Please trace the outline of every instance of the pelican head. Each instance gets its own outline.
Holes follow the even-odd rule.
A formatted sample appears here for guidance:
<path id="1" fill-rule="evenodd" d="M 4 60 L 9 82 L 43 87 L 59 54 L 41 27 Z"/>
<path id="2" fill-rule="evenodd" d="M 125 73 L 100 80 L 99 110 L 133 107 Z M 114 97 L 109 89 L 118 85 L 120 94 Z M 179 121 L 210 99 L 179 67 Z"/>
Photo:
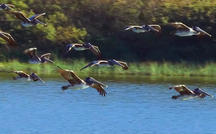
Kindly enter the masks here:
<path id="1" fill-rule="evenodd" d="M 111 65 L 117 65 L 122 66 L 119 62 L 114 59 L 110 59 L 112 60 L 108 60 L 108 63 Z"/>
<path id="2" fill-rule="evenodd" d="M 69 53 L 67 52 L 71 51 L 71 49 L 75 46 L 72 44 L 68 44 L 66 47 L 66 52 Z"/>

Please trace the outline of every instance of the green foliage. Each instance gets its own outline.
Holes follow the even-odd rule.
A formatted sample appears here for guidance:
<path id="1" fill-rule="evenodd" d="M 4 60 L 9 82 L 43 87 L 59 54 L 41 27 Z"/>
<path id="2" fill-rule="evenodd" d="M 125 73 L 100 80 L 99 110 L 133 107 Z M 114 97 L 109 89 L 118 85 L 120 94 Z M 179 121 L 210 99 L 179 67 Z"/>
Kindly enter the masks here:
<path id="1" fill-rule="evenodd" d="M 165 60 L 174 61 L 201 61 L 203 62 L 216 60 L 215 49 L 216 51 L 215 43 L 207 39 L 197 39 L 193 38 L 185 39 L 178 39 L 171 37 L 164 27 L 167 23 L 175 21 L 181 21 L 190 26 L 196 25 L 201 27 L 209 33 L 216 33 L 216 20 L 216 0 L 72 0 L 74 1 L 66 0 L 2 0 L 1 3 L 10 3 L 16 6 L 15 10 L 21 11 L 28 17 L 36 13 L 41 13 L 46 12 L 46 15 L 39 18 L 42 22 L 47 23 L 47 27 L 40 25 L 28 28 L 23 28 L 20 24 L 21 22 L 14 15 L 1 11 L 0 14 L 0 29 L 13 35 L 22 49 L 34 46 L 39 48 L 43 48 L 44 51 L 53 51 L 58 57 L 66 59 L 70 56 L 61 54 L 65 49 L 61 44 L 68 43 L 76 43 L 91 42 L 94 44 L 98 44 L 103 54 L 103 58 L 112 58 L 114 57 L 126 60 L 137 61 L 146 61 L 144 60 L 161 61 Z M 137 34 L 130 32 L 123 32 L 124 28 L 129 25 L 142 25 L 145 24 L 160 24 L 164 28 L 159 36 L 151 33 L 143 34 Z M 4 57 L 13 58 L 21 54 L 9 53 L 10 57 L 3 52 Z M 84 54 L 71 53 L 71 57 L 83 58 Z M 87 59 L 95 59 L 95 57 L 90 55 Z M 0 42 L 2 44 L 5 42 Z"/>

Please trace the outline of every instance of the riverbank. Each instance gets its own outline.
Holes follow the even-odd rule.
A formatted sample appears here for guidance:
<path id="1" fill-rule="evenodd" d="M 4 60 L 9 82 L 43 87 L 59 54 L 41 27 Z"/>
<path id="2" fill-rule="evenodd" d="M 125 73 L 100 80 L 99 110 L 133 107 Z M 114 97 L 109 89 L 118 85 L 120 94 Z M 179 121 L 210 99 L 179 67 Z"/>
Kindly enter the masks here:
<path id="1" fill-rule="evenodd" d="M 56 63 L 58 65 L 65 69 L 70 69 L 74 71 L 79 75 L 86 75 L 90 74 L 99 75 L 108 75 L 112 76 L 121 75 L 121 76 L 128 75 L 134 75 L 141 76 L 139 75 L 150 76 L 212 76 L 210 77 L 216 76 L 216 63 L 209 63 L 200 65 L 196 64 L 188 64 L 183 62 L 179 63 L 175 63 L 175 64 L 167 62 L 157 63 L 159 62 L 154 62 L 132 63 L 128 63 L 130 69 L 126 70 L 122 70 L 122 68 L 117 66 L 115 67 L 100 67 L 102 68 L 95 67 L 87 68 L 81 72 L 80 69 L 89 63 L 83 60 L 79 60 L 67 61 L 57 60 Z M 41 75 L 57 75 L 57 67 L 53 65 L 48 63 L 46 64 L 32 64 L 21 62 L 14 60 L 13 61 L 5 62 L 1 62 L 0 65 L 0 70 L 10 71 L 13 70 L 22 70 L 30 73 L 31 72 L 35 72 Z"/>

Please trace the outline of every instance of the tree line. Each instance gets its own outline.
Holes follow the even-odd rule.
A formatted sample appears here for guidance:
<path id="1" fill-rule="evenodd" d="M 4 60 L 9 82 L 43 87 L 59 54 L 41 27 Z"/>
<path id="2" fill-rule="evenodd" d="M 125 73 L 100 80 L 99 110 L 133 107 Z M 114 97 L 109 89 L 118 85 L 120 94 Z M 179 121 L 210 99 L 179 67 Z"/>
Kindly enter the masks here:
<path id="1" fill-rule="evenodd" d="M 46 16 L 39 18 L 48 24 L 46 27 L 40 25 L 34 26 L 36 27 L 25 28 L 20 25 L 20 21 L 18 20 L 12 15 L 2 11 L 0 13 L 0 30 L 8 32 L 14 36 L 20 47 L 16 49 L 12 49 L 8 52 L 5 47 L 1 45 L 0 50 L 0 60 L 3 61 L 13 59 L 27 60 L 27 57 L 21 52 L 25 49 L 31 47 L 37 47 L 40 52 L 52 52 L 54 56 L 61 59 L 80 58 L 85 58 L 88 60 L 94 60 L 95 57 L 89 53 L 85 53 L 73 51 L 67 55 L 65 52 L 65 46 L 70 43 L 79 43 L 90 42 L 95 45 L 98 45 L 105 59 L 116 58 L 121 60 L 132 61 L 190 61 L 199 62 L 212 61 L 216 60 L 216 43 L 214 39 L 204 38 L 199 39 L 195 37 L 180 38 L 172 36 L 167 25 L 169 22 L 180 21 L 190 26 L 198 26 L 215 36 L 216 20 L 216 0 L 189 0 L 191 1 L 185 0 L 180 1 L 178 0 L 2 0 L 1 3 L 7 3 L 14 4 L 17 10 L 24 12 L 28 16 L 38 13 L 46 12 Z M 124 31 L 124 28 L 130 25 L 142 25 L 145 24 L 158 24 L 162 26 L 162 31 L 160 34 L 148 33 L 139 34 Z M 3 40 L 0 39 L 0 44 L 4 44 Z"/>

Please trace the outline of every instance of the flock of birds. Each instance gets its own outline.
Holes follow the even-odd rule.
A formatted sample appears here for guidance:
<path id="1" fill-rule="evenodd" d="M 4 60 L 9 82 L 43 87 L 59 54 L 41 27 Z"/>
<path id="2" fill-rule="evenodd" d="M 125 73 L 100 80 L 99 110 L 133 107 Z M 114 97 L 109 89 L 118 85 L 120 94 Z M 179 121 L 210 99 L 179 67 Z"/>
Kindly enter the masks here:
<path id="1" fill-rule="evenodd" d="M 38 56 L 37 52 L 37 48 L 30 48 L 23 51 L 25 54 L 29 55 L 30 59 L 29 62 L 36 64 L 50 63 L 57 67 L 58 71 L 63 78 L 69 82 L 69 85 L 63 86 L 62 85 L 62 89 L 65 90 L 70 88 L 77 89 L 82 89 L 90 87 L 94 88 L 98 91 L 100 95 L 104 96 L 107 94 L 105 88 L 108 86 L 104 84 L 91 77 L 88 77 L 83 80 L 72 70 L 64 69 L 58 65 L 54 64 L 56 63 L 50 59 L 52 53 L 46 53 L 42 55 Z M 85 69 L 89 67 L 99 66 L 112 66 L 116 65 L 122 67 L 123 70 L 127 70 L 128 66 L 126 62 L 120 61 L 114 59 L 106 60 L 102 60 L 101 53 L 98 47 L 89 43 L 78 44 L 77 42 L 73 44 L 68 44 L 66 47 L 66 52 L 70 52 L 72 50 L 80 51 L 89 50 L 95 55 L 97 56 L 98 60 L 92 61 L 87 65 L 80 69 L 81 70 Z M 15 6 L 11 4 L 0 4 L 0 10 L 2 10 L 9 14 L 11 14 L 21 21 L 22 26 L 26 27 L 30 27 L 39 24 L 46 26 L 47 24 L 40 21 L 38 18 L 45 15 L 47 13 L 36 14 L 28 18 L 25 14 L 19 11 L 14 10 Z M 189 36 L 207 36 L 212 37 L 210 34 L 198 27 L 189 27 L 181 22 L 175 22 L 169 24 L 175 28 L 176 28 L 174 35 L 182 37 Z M 175 89 L 179 94 L 178 96 L 174 96 L 171 98 L 176 99 L 185 95 L 190 95 L 202 98 L 206 96 L 212 96 L 199 88 L 192 90 L 188 88 L 184 85 L 175 85 L 177 86 L 169 87 Z M 124 30 L 130 30 L 136 33 L 153 32 L 161 32 L 161 25 L 144 25 L 142 26 L 129 26 Z M 15 80 L 24 78 L 29 80 L 36 81 L 40 81 L 45 82 L 35 73 L 28 74 L 23 71 L 8 71 L 2 70 L 1 72 L 14 73 L 18 75 L 12 78 Z M 6 32 L 0 31 L 0 37 L 6 41 L 10 47 L 14 47 L 18 46 L 15 40 L 10 34 Z"/>

